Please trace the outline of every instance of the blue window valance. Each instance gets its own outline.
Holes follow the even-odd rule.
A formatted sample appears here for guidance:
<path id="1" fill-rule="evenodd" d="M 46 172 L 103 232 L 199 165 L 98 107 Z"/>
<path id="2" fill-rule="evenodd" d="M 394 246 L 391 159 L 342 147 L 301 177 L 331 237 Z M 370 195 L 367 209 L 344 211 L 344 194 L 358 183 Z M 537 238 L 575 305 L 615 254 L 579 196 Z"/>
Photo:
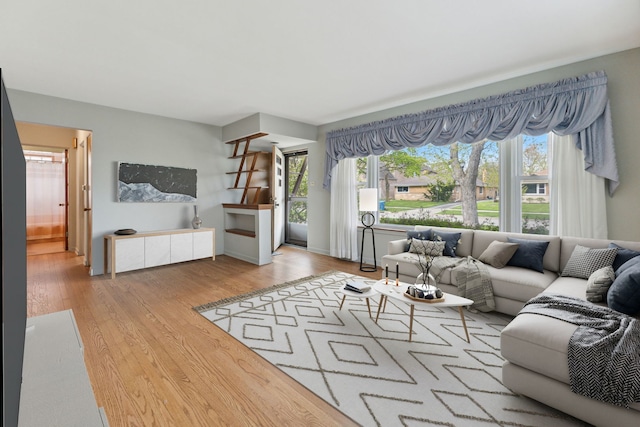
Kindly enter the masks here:
<path id="1" fill-rule="evenodd" d="M 455 142 L 472 143 L 487 139 L 498 141 L 512 138 L 520 134 L 535 136 L 551 132 L 561 135 L 573 135 L 576 146 L 583 151 L 586 171 L 608 179 L 609 193 L 613 194 L 619 183 L 607 89 L 607 77 L 603 70 L 580 76 L 561 80 L 486 98 L 396 117 L 348 128 L 328 132 L 326 139 L 326 152 L 324 188 L 329 190 L 332 170 L 340 159 L 382 154 L 388 150 L 398 150 L 408 147 L 418 147 L 428 144 L 439 146 L 451 144 Z"/>

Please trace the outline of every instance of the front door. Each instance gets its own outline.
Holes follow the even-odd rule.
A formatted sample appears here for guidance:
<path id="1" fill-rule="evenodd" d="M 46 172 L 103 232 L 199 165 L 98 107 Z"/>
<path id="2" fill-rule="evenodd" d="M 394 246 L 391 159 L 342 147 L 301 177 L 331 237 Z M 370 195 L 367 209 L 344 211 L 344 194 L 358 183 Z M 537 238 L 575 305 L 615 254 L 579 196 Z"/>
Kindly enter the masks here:
<path id="1" fill-rule="evenodd" d="M 284 156 L 281 150 L 274 145 L 272 153 L 271 203 L 273 204 L 272 221 L 272 226 L 273 240 L 272 251 L 276 251 L 284 242 L 285 237 L 284 228 L 285 221 L 284 208 L 285 191 Z"/>
<path id="2" fill-rule="evenodd" d="M 294 245 L 307 247 L 307 207 L 308 185 L 308 173 L 307 169 L 308 159 L 308 154 L 306 150 L 301 152 L 289 153 L 285 153 L 285 168 L 287 196 L 286 197 L 286 213 L 285 242 Z"/>

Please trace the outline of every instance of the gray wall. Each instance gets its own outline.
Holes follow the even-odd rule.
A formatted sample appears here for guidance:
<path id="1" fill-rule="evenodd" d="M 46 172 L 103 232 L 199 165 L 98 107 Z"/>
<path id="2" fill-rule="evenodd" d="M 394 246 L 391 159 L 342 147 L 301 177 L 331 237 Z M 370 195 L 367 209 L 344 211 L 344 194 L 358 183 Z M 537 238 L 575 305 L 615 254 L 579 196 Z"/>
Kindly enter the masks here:
<path id="1" fill-rule="evenodd" d="M 234 170 L 236 165 L 228 159 L 229 151 L 221 142 L 221 128 L 71 101 L 18 91 L 8 90 L 16 120 L 93 130 L 93 192 L 94 202 L 93 265 L 95 274 L 102 272 L 102 235 L 120 228 L 130 227 L 142 230 L 188 227 L 192 215 L 191 207 L 183 204 L 117 204 L 115 195 L 116 163 L 120 161 L 198 168 L 200 213 L 205 225 L 218 229 L 216 253 L 223 253 L 223 216 L 221 204 L 238 202 L 238 195 L 225 189 L 229 184 L 224 172 Z M 607 199 L 609 238 L 640 241 L 640 228 L 634 213 L 640 211 L 640 199 L 635 188 L 640 179 L 640 169 L 636 165 L 640 157 L 640 146 L 637 142 L 640 131 L 640 83 L 637 72 L 640 68 L 640 49 L 633 49 L 488 85 L 320 126 L 318 144 L 309 144 L 309 220 L 308 251 L 329 254 L 329 192 L 322 189 L 325 150 L 324 139 L 327 131 L 493 95 L 602 69 L 609 76 L 609 91 L 621 184 L 613 198 Z M 380 257 L 385 251 L 377 251 Z"/>
<path id="2" fill-rule="evenodd" d="M 640 181 L 640 168 L 637 164 L 640 160 L 640 80 L 639 76 L 640 64 L 640 49 L 634 49 L 536 73 L 456 93 L 369 114 L 321 126 L 319 130 L 319 144 L 311 149 L 310 156 L 313 160 L 309 170 L 312 176 L 309 180 L 318 184 L 310 187 L 310 195 L 309 218 L 314 227 L 309 227 L 309 246 L 320 252 L 329 251 L 329 193 L 322 189 L 323 170 L 326 133 L 329 131 L 425 110 L 498 94 L 542 83 L 551 82 L 568 77 L 576 76 L 603 69 L 608 74 L 608 85 L 617 158 L 621 184 L 612 198 L 607 197 L 607 207 L 609 239 L 640 240 L 640 223 L 637 219 L 637 214 L 640 210 L 640 199 L 637 188 Z M 378 259 L 386 253 L 386 246 L 381 253 L 381 244 L 376 244 Z"/>
<path id="3" fill-rule="evenodd" d="M 133 228 L 140 231 L 189 228 L 193 213 L 193 205 L 181 203 L 118 203 L 116 199 L 117 161 L 198 169 L 197 203 L 204 227 L 216 227 L 216 254 L 223 254 L 223 216 L 221 203 L 234 202 L 234 195 L 226 189 L 229 185 L 225 172 L 233 170 L 234 165 L 228 163 L 228 147 L 221 143 L 221 128 L 213 126 L 116 109 L 9 89 L 8 94 L 16 120 L 90 130 L 93 132 L 92 147 L 93 210 L 92 265 L 92 274 L 101 274 L 103 270 L 103 235 L 122 228 Z"/>
<path id="4" fill-rule="evenodd" d="M 2 314 L 3 392 L 2 425 L 9 427 L 17 426 L 22 379 L 23 358 L 27 312 L 26 241 L 26 183 L 24 179 L 15 179 L 26 175 L 26 168 L 23 154 L 0 70 L 0 131 L 1 149 L 0 153 L 1 165 L 1 195 L 2 211 L 0 215 L 2 227 Z"/>

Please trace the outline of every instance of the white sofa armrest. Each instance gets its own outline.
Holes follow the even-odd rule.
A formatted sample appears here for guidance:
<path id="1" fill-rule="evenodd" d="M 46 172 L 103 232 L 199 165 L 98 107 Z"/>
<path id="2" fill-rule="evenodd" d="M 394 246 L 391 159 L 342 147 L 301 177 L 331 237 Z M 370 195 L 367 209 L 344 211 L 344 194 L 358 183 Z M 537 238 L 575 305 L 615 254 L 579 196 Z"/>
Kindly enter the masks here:
<path id="1" fill-rule="evenodd" d="M 398 240 L 390 241 L 388 243 L 388 249 L 387 251 L 388 255 L 392 255 L 399 254 L 405 252 L 405 247 L 407 240 L 405 239 L 400 239 L 402 240 Z"/>

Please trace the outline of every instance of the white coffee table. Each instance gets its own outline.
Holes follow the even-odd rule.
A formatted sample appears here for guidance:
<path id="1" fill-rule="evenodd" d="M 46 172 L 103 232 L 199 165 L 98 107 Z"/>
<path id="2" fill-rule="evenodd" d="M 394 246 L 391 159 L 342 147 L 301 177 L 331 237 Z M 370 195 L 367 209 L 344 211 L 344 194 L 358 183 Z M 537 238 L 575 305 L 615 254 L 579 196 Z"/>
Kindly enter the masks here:
<path id="1" fill-rule="evenodd" d="M 406 304 L 410 306 L 409 341 L 412 341 L 412 332 L 415 304 L 427 304 L 436 307 L 458 307 L 462 323 L 468 343 L 470 339 L 465 320 L 463 311 L 463 307 L 473 304 L 472 300 L 448 293 L 443 293 L 444 301 L 431 303 L 418 301 L 404 296 L 405 291 L 410 284 L 401 282 L 397 286 L 394 280 L 389 279 L 388 284 L 386 284 L 386 279 L 378 280 L 374 285 L 372 289 L 381 294 L 379 305 L 375 321 L 377 323 L 381 311 L 384 311 L 386 302 L 389 297 L 395 300 Z"/>
<path id="2" fill-rule="evenodd" d="M 372 317 L 369 298 L 376 296 L 378 293 L 372 286 L 367 292 L 360 293 L 344 289 L 345 288 L 341 286 L 340 291 L 343 295 L 340 305 L 339 310 L 341 310 L 347 296 L 352 297 L 358 298 L 360 299 L 365 298 L 367 307 L 369 312 L 369 316 Z"/>

